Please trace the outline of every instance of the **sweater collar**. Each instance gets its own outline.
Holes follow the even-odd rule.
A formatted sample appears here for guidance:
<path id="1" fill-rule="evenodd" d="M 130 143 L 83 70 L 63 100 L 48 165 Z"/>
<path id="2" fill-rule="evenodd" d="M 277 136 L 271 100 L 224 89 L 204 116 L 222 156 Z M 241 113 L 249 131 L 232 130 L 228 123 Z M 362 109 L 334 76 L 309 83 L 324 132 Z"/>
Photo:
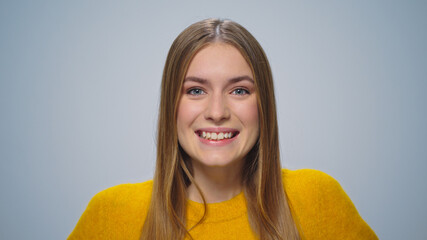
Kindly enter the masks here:
<path id="1" fill-rule="evenodd" d="M 237 195 L 230 199 L 222 202 L 216 203 L 211 203 L 207 204 L 206 216 L 203 222 L 220 222 L 229 220 L 241 217 L 247 213 L 246 200 L 243 191 Z M 191 200 L 187 200 L 187 220 L 193 222 L 198 222 L 202 218 L 204 206 L 203 203 L 199 203 Z"/>

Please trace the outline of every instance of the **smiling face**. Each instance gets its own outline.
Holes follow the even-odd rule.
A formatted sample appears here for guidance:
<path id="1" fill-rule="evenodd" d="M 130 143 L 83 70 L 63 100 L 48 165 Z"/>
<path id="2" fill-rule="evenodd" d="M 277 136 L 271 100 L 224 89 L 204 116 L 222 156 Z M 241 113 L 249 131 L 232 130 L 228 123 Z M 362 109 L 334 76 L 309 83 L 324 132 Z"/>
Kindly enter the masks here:
<path id="1" fill-rule="evenodd" d="M 222 43 L 213 43 L 202 49 L 195 55 L 190 64 L 183 85 L 178 107 L 177 126 L 179 144 L 190 157 L 193 163 L 193 167 L 200 164 L 206 167 L 222 167 L 234 164 L 242 164 L 245 157 L 257 141 L 259 134 L 259 124 L 256 92 L 253 75 L 250 67 L 239 51 L 233 46 Z"/>

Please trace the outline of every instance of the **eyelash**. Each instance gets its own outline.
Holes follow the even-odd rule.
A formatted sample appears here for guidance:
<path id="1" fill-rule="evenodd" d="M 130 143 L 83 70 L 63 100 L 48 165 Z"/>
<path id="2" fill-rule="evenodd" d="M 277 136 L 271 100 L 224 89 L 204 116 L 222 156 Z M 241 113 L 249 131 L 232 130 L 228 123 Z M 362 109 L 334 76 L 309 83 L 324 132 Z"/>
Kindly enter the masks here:
<path id="1" fill-rule="evenodd" d="M 190 95 L 197 96 L 201 95 L 206 94 L 206 92 L 200 88 L 192 88 L 188 90 L 187 91 L 186 93 Z M 241 96 L 250 94 L 250 91 L 244 88 L 237 88 L 230 92 L 234 95 L 238 95 Z M 236 91 L 243 91 L 240 93 L 236 93 Z M 194 92 L 197 91 L 198 91 L 198 93 Z"/>
<path id="2" fill-rule="evenodd" d="M 244 88 L 238 88 L 236 89 L 235 89 L 231 92 L 235 95 L 245 95 L 250 94 L 249 90 L 248 90 Z M 242 91 L 245 93 L 241 94 L 243 93 L 239 94 L 235 93 L 237 91 Z"/>
<path id="3" fill-rule="evenodd" d="M 187 89 L 187 94 L 193 95 L 196 96 L 200 95 L 205 94 L 205 91 L 199 88 L 192 88 L 188 90 Z M 194 93 L 194 91 L 201 91 L 198 93 Z"/>

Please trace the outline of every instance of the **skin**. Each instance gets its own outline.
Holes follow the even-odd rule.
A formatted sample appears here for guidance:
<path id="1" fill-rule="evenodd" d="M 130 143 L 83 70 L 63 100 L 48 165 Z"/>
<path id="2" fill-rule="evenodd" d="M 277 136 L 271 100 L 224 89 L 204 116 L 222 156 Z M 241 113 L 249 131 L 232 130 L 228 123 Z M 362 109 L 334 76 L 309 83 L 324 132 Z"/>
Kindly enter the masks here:
<path id="1" fill-rule="evenodd" d="M 259 136 L 259 123 L 256 93 L 252 72 L 249 65 L 239 51 L 233 46 L 222 43 L 215 43 L 209 45 L 198 52 L 191 62 L 183 86 L 178 109 L 177 123 L 179 144 L 190 157 L 192 162 L 195 180 L 201 189 L 205 198 L 208 203 L 220 202 L 230 199 L 242 191 L 241 173 L 245 157 L 255 144 Z M 230 140 L 224 141 L 203 140 L 198 134 L 203 130 L 209 132 L 222 132 L 233 131 L 238 134 Z M 188 191 L 190 200 L 202 202 L 201 197 L 194 186 L 190 185 Z"/>

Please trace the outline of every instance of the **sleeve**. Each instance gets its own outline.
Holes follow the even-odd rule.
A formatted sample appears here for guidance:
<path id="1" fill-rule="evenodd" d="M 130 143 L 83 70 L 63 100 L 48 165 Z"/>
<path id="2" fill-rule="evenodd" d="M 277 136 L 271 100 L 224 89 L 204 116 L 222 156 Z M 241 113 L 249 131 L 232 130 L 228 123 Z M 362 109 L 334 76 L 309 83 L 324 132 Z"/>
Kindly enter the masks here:
<path id="1" fill-rule="evenodd" d="M 303 239 L 324 239 L 373 240 L 378 239 L 375 233 L 362 218 L 351 200 L 337 181 L 330 176 L 322 172 L 315 170 L 303 170 L 294 181 L 300 190 L 292 203 L 297 213 L 302 230 Z"/>

